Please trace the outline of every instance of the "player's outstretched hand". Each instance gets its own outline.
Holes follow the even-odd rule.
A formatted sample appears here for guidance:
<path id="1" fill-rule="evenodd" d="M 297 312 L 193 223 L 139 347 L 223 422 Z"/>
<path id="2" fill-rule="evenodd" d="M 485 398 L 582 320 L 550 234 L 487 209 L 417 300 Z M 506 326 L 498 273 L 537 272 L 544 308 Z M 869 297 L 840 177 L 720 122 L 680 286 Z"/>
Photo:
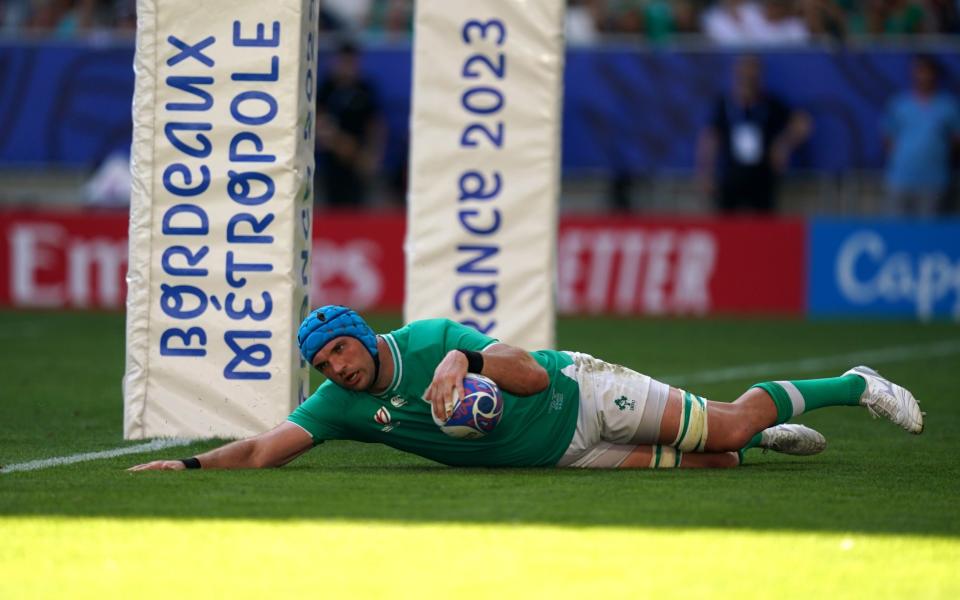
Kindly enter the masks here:
<path id="1" fill-rule="evenodd" d="M 126 469 L 131 472 L 150 470 L 183 470 L 186 468 L 183 462 L 179 460 L 158 460 L 147 463 L 138 465 Z"/>

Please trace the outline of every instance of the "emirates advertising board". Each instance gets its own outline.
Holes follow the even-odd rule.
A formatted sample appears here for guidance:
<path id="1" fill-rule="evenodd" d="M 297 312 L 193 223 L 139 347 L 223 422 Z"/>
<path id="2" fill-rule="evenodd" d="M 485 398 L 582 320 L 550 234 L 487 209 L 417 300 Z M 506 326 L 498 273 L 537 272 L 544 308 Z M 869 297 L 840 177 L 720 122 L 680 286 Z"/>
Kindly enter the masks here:
<path id="1" fill-rule="evenodd" d="M 561 218 L 558 237 L 556 304 L 562 314 L 680 315 L 747 314 L 800 315 L 805 311 L 807 292 L 807 226 L 802 220 L 594 218 L 568 216 Z M 124 305 L 127 237 L 127 215 L 115 213 L 14 212 L 0 212 L 0 304 L 10 307 L 84 309 L 119 309 Z M 351 305 L 362 311 L 400 311 L 403 306 L 405 217 L 401 214 L 329 213 L 316 216 L 313 227 L 310 297 L 313 304 L 336 302 Z"/>

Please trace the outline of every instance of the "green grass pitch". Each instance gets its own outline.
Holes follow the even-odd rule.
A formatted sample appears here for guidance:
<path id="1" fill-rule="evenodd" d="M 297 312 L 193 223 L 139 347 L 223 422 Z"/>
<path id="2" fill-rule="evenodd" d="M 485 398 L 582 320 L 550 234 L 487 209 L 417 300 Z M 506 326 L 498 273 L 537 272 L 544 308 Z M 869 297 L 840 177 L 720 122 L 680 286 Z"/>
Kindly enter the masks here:
<path id="1" fill-rule="evenodd" d="M 952 324 L 744 319 L 562 319 L 558 325 L 559 347 L 584 351 L 658 377 L 684 379 L 688 388 L 713 400 L 731 400 L 755 380 L 831 376 L 845 369 L 835 366 L 811 367 L 805 360 L 895 347 L 874 365 L 915 392 L 927 414 L 927 430 L 913 437 L 861 409 L 835 408 L 804 416 L 801 420 L 823 432 L 830 444 L 825 454 L 804 458 L 749 452 L 745 467 L 723 471 L 599 471 L 447 468 L 385 447 L 345 442 L 327 443 L 281 470 L 129 474 L 124 467 L 155 458 L 184 456 L 210 448 L 216 442 L 27 472 L 0 473 L 0 598 L 233 596 L 259 597 L 292 593 L 317 597 L 617 597 L 938 598 L 960 598 L 960 354 L 943 346 L 960 342 L 960 329 Z M 123 315 L 104 313 L 0 312 L 0 465 L 128 446 L 121 438 L 124 330 Z M 766 365 L 770 372 L 756 376 L 709 378 L 703 373 L 721 368 Z M 397 315 L 372 317 L 378 330 L 400 324 Z M 799 377 L 788 365 L 807 365 Z"/>

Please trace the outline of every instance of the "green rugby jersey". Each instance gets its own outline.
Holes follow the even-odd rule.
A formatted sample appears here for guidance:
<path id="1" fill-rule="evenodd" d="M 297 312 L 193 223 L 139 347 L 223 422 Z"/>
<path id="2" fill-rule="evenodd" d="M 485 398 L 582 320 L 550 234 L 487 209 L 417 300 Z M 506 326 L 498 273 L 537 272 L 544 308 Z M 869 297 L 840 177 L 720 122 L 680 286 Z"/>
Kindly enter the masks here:
<path id="1" fill-rule="evenodd" d="M 579 392 L 577 382 L 560 372 L 573 361 L 568 354 L 549 350 L 530 353 L 549 374 L 550 386 L 535 396 L 516 396 L 503 392 L 505 412 L 494 431 L 479 439 L 458 439 L 445 435 L 431 418 L 431 405 L 422 399 L 437 366 L 449 351 L 456 349 L 481 351 L 497 341 L 452 320 L 433 319 L 414 322 L 383 336 L 392 355 L 395 366 L 392 382 L 384 393 L 377 395 L 346 390 L 327 380 L 287 419 L 309 431 L 316 446 L 326 440 L 343 439 L 380 443 L 448 465 L 467 466 L 552 466 L 562 457 L 574 434 L 578 414 Z"/>

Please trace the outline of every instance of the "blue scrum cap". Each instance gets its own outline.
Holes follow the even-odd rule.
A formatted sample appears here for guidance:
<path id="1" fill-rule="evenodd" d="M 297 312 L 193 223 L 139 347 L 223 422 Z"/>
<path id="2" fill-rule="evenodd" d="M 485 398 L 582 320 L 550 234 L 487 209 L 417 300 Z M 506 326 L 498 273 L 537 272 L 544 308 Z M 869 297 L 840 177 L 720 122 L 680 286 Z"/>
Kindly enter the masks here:
<path id="1" fill-rule="evenodd" d="M 347 307 L 336 305 L 326 305 L 312 311 L 302 322 L 298 331 L 298 342 L 302 358 L 309 363 L 322 348 L 333 339 L 340 336 L 348 336 L 358 339 L 370 353 L 375 363 L 379 366 L 376 336 L 374 332 L 356 312 Z"/>

